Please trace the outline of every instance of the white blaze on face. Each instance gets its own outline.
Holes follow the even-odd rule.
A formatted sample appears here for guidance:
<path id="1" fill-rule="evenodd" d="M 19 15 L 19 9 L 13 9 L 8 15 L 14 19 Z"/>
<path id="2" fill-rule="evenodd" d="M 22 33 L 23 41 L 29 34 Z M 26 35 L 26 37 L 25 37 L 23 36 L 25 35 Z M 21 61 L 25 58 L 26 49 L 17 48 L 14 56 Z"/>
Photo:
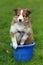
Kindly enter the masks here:
<path id="1" fill-rule="evenodd" d="M 22 9 L 20 12 L 21 16 L 23 12 L 23 11 Z"/>
<path id="2" fill-rule="evenodd" d="M 17 21 L 22 20 L 20 21 L 24 21 L 22 13 L 23 13 L 23 9 L 22 11 L 21 9 L 20 14 L 17 20 Z"/>

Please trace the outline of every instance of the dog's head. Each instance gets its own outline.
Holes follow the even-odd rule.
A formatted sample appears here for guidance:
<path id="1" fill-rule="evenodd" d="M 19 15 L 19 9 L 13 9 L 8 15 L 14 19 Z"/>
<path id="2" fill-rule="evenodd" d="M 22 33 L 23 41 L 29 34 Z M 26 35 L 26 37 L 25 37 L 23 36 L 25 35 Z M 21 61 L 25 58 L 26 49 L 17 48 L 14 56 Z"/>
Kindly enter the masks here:
<path id="1" fill-rule="evenodd" d="M 15 15 L 14 19 L 15 17 L 15 21 L 23 23 L 21 22 L 28 22 L 29 16 L 31 13 L 31 11 L 30 10 L 22 9 L 14 9 Z"/>

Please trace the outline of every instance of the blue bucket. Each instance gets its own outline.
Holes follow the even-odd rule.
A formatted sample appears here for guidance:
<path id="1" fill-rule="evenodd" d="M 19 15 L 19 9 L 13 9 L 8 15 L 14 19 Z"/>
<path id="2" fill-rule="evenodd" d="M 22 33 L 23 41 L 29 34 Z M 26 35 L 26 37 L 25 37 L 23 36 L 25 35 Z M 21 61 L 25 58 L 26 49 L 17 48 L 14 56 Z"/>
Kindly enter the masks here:
<path id="1" fill-rule="evenodd" d="M 13 55 L 14 55 L 14 59 L 17 61 L 27 61 L 31 59 L 33 55 L 33 49 L 35 45 L 34 41 L 33 43 L 26 45 L 18 45 L 17 49 L 15 49 L 12 47 Z M 12 44 L 10 45 L 12 46 Z"/>

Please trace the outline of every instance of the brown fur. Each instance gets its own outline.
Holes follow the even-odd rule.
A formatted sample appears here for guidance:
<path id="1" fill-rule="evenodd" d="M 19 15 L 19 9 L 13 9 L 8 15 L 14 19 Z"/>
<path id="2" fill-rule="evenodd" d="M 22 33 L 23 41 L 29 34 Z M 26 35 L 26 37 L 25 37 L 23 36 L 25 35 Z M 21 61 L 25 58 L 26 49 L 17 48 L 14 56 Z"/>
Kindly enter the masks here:
<path id="1" fill-rule="evenodd" d="M 31 28 L 31 30 L 28 34 L 29 37 L 28 38 L 25 42 L 27 44 L 29 44 L 33 42 L 34 41 L 32 29 L 30 21 L 27 25 L 27 27 Z"/>

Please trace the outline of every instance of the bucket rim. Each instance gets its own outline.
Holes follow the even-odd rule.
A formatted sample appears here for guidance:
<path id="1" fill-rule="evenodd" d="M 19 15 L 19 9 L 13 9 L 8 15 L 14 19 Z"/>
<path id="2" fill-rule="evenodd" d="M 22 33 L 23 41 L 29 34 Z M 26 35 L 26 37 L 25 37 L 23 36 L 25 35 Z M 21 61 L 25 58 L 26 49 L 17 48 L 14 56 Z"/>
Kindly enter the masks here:
<path id="1" fill-rule="evenodd" d="M 18 48 L 25 47 L 31 47 L 35 46 L 35 42 L 32 42 L 32 43 L 25 45 L 18 45 Z M 13 45 L 14 44 L 10 43 L 10 46 L 13 47 Z"/>

